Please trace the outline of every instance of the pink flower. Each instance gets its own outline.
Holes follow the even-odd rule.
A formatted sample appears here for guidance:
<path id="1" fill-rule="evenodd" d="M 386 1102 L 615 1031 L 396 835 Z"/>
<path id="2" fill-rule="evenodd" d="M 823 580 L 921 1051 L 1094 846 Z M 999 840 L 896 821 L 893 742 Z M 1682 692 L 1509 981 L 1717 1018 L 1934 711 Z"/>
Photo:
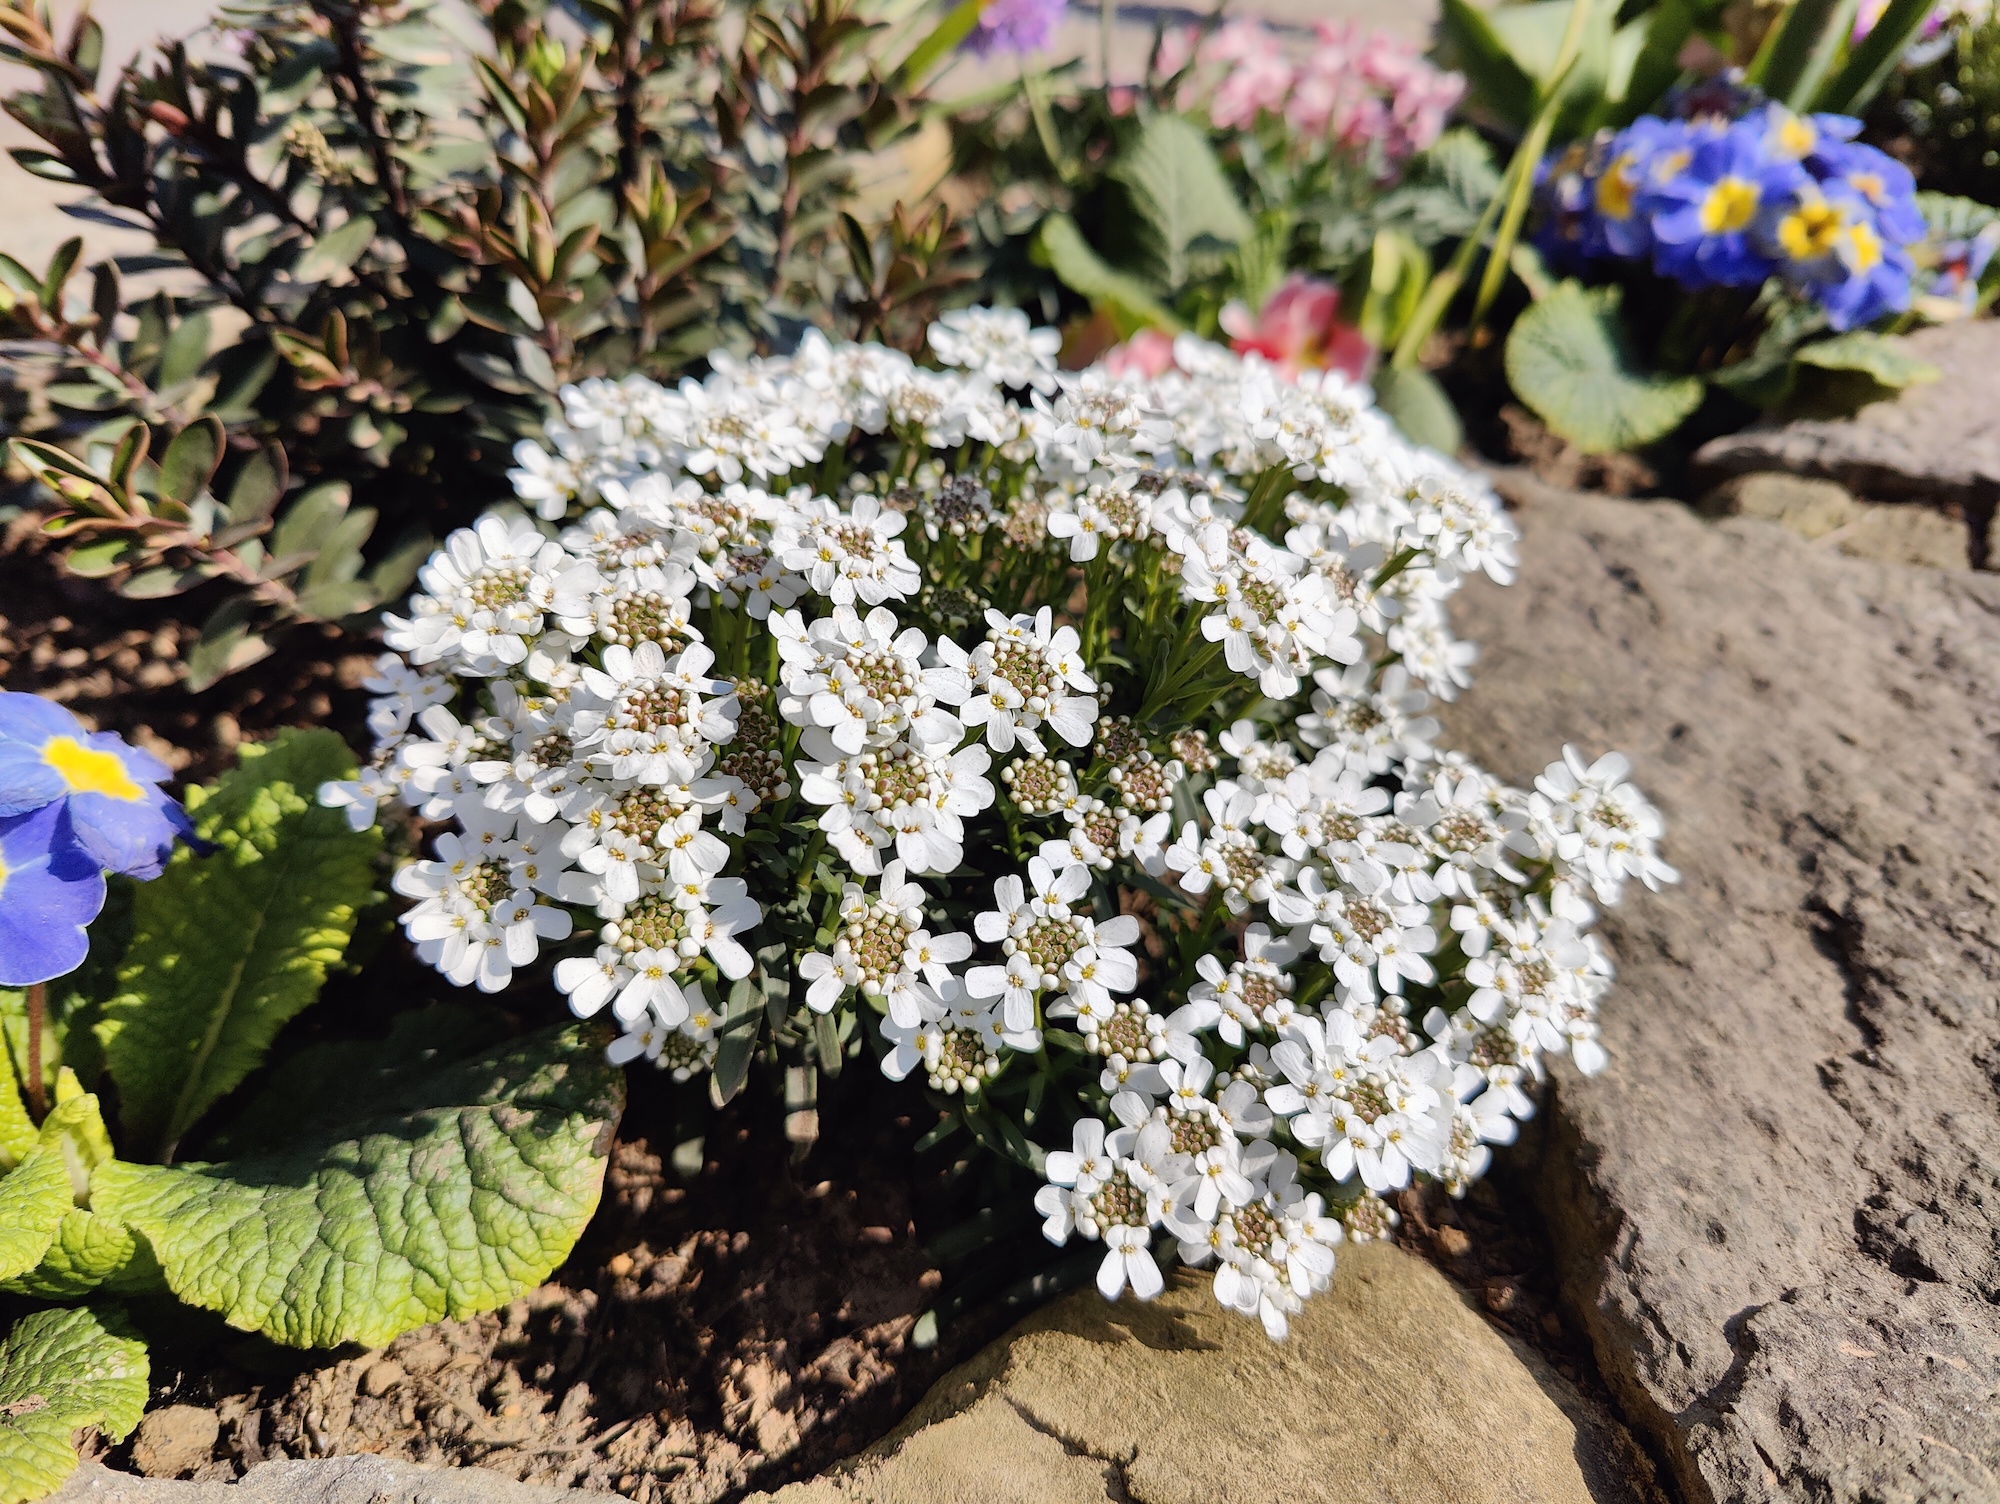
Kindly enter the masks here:
<path id="1" fill-rule="evenodd" d="M 1310 369 L 1331 369 L 1353 380 L 1363 379 L 1376 353 L 1357 329 L 1338 320 L 1338 290 L 1328 283 L 1293 272 L 1253 318 L 1244 304 L 1232 301 L 1221 311 L 1220 322 L 1236 352 L 1259 355 L 1277 365 L 1288 378 Z"/>
<path id="2" fill-rule="evenodd" d="M 1137 332 L 1127 341 L 1106 352 L 1101 363 L 1106 372 L 1116 378 L 1156 379 L 1175 367 L 1173 335 L 1149 329 Z"/>
<path id="3" fill-rule="evenodd" d="M 1297 70 L 1284 58 L 1276 35 L 1268 27 L 1246 18 L 1224 24 L 1200 47 L 1197 58 L 1205 71 L 1220 71 L 1223 75 L 1208 109 L 1213 124 L 1224 129 L 1252 127 L 1261 112 L 1280 113 L 1294 85 Z"/>

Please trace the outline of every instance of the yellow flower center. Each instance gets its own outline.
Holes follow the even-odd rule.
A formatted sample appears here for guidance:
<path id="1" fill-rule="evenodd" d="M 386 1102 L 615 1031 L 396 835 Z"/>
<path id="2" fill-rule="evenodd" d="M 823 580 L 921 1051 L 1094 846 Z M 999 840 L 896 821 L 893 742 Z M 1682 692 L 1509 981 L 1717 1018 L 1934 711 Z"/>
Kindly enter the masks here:
<path id="1" fill-rule="evenodd" d="M 1758 185 L 1747 179 L 1731 176 L 1720 179 L 1711 189 L 1701 204 L 1700 219 L 1703 230 L 1709 234 L 1733 233 L 1743 229 L 1754 219 L 1760 200 Z"/>
<path id="2" fill-rule="evenodd" d="M 91 793 L 129 802 L 144 799 L 144 790 L 131 777 L 115 753 L 87 748 L 71 736 L 59 736 L 50 739 L 44 746 L 44 761 L 61 775 L 71 793 Z"/>
<path id="3" fill-rule="evenodd" d="M 1656 158 L 1651 167 L 1651 175 L 1656 183 L 1664 184 L 1680 174 L 1692 160 L 1692 152 L 1684 147 L 1662 154 Z"/>
<path id="4" fill-rule="evenodd" d="M 1804 203 L 1780 221 L 1778 235 L 1780 245 L 1788 259 L 1798 262 L 1812 261 L 1833 253 L 1838 245 L 1845 217 L 1837 207 L 1824 201 Z"/>
<path id="5" fill-rule="evenodd" d="M 1809 122 L 1795 115 L 1787 115 L 1778 126 L 1776 133 L 1776 144 L 1779 151 L 1789 157 L 1802 158 L 1810 153 L 1817 144 L 1817 131 Z"/>
<path id="6" fill-rule="evenodd" d="M 4 892 L 7 883 L 10 870 L 6 862 L 4 854 L 0 854 L 0 892 Z"/>
<path id="7" fill-rule="evenodd" d="M 1865 222 L 1857 222 L 1847 228 L 1844 260 L 1854 274 L 1865 274 L 1875 268 L 1883 259 L 1881 241 L 1872 227 Z"/>
<path id="8" fill-rule="evenodd" d="M 1848 182 L 1860 193 L 1872 203 L 1881 205 L 1887 196 L 1886 184 L 1879 174 L 1871 172 L 1858 172 L 1849 175 Z"/>
<path id="9" fill-rule="evenodd" d="M 1595 200 L 1598 211 L 1606 217 L 1621 221 L 1629 218 L 1632 213 L 1637 184 L 1635 180 L 1632 157 L 1628 153 L 1616 159 L 1598 179 L 1595 189 Z"/>

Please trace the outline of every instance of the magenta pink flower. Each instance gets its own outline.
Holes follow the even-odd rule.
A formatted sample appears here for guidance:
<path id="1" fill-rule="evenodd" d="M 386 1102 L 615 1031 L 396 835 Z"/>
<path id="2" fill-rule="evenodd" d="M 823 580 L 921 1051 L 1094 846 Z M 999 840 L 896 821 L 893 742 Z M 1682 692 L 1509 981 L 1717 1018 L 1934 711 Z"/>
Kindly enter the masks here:
<path id="1" fill-rule="evenodd" d="M 1258 355 L 1276 365 L 1288 377 L 1313 369 L 1332 370 L 1357 381 L 1365 377 L 1376 352 L 1359 330 L 1338 320 L 1339 291 L 1329 283 L 1294 272 L 1277 289 L 1254 318 L 1243 303 L 1231 301 L 1221 312 L 1220 323 L 1236 352 Z"/>
<path id="2" fill-rule="evenodd" d="M 1153 380 L 1175 367 L 1174 337 L 1161 331 L 1148 329 L 1137 332 L 1127 341 L 1109 350 L 1102 358 L 1102 367 L 1113 377 Z"/>

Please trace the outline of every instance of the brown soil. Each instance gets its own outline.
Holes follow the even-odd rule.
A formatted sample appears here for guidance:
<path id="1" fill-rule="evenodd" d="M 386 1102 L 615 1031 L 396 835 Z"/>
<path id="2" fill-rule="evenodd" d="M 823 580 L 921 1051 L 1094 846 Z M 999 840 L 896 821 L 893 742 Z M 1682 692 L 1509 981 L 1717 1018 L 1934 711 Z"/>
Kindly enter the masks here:
<path id="1" fill-rule="evenodd" d="M 814 1472 L 886 1432 L 942 1371 L 999 1328 L 994 1316 L 946 1325 L 937 1343 L 920 1349 L 912 1332 L 942 1286 L 913 1208 L 950 1203 L 910 1146 L 924 1128 L 921 1096 L 912 1091 L 870 1113 L 863 1101 L 828 1101 L 852 1126 L 793 1167 L 774 1093 L 751 1092 L 707 1127 L 707 1163 L 688 1181 L 668 1167 L 689 1088 L 650 1073 L 639 1076 L 607 1180 L 604 1205 L 569 1262 L 554 1278 L 495 1313 L 423 1327 L 374 1352 L 297 1355 L 208 1326 L 154 1338 L 156 1401 L 210 1408 L 221 1422 L 211 1460 L 185 1476 L 226 1480 L 267 1459 L 369 1452 L 430 1464 L 481 1466 L 527 1480 L 615 1491 L 643 1501 L 706 1504 Z M 135 1469 L 145 1460 L 130 1443 L 105 1459 Z"/>

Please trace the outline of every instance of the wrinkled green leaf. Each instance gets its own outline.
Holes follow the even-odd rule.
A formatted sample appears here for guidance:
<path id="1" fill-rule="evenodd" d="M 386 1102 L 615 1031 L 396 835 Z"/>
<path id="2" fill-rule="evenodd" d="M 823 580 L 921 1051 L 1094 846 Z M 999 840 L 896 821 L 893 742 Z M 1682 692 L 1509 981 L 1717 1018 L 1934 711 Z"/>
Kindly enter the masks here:
<path id="1" fill-rule="evenodd" d="M 144 1247 L 122 1223 L 81 1207 L 73 1207 L 61 1218 L 53 1241 L 34 1270 L 0 1284 L 0 1290 L 49 1300 L 74 1300 L 123 1276 Z"/>
<path id="2" fill-rule="evenodd" d="M 1793 354 L 1796 362 L 1822 369 L 1863 373 L 1881 386 L 1893 389 L 1937 381 L 1941 374 L 1938 368 L 1916 357 L 1902 340 L 1862 330 L 1856 330 L 1802 346 Z"/>
<path id="3" fill-rule="evenodd" d="M 115 1163 L 101 1167 L 93 1181 L 94 1208 L 127 1222 L 150 1243 L 174 1295 L 290 1346 L 377 1345 L 425 1322 L 490 1310 L 547 1276 L 566 1256 L 597 1205 L 612 1133 L 623 1102 L 623 1074 L 605 1063 L 597 1031 L 574 1025 L 529 1036 L 470 1060 L 378 1082 L 354 1081 L 353 1114 L 337 1127 L 314 1126 L 288 1142 L 224 1163 L 166 1168 Z"/>
<path id="4" fill-rule="evenodd" d="M 1929 239 L 1939 241 L 1969 239 L 2000 219 L 2000 209 L 1982 203 L 1974 199 L 1921 190 L 1915 196 L 1915 203 L 1924 217 Z"/>
<path id="5" fill-rule="evenodd" d="M 0 1504 L 25 1504 L 57 1489 L 77 1465 L 72 1434 L 93 1426 L 114 1442 L 122 1439 L 137 1425 L 147 1401 L 150 1372 L 145 1348 L 116 1317 L 85 1308 L 39 1311 L 18 1320 L 0 1343 Z"/>
<path id="6" fill-rule="evenodd" d="M 1068 216 L 1056 212 L 1043 219 L 1034 244 L 1037 259 L 1050 268 L 1065 285 L 1109 313 L 1123 335 L 1148 328 L 1179 332 L 1184 326 L 1139 279 L 1108 266 L 1090 246 L 1081 231 Z"/>
<path id="7" fill-rule="evenodd" d="M 1183 287 L 1199 260 L 1215 258 L 1252 237 L 1255 226 L 1237 198 L 1202 128 L 1178 114 L 1156 114 L 1146 121 L 1138 137 L 1117 164 L 1114 175 L 1126 187 L 1149 230 L 1163 282 L 1170 290 Z"/>
<path id="8" fill-rule="evenodd" d="M 135 899 L 134 935 L 119 971 L 119 994 L 106 1003 L 95 1029 L 119 1092 L 128 1151 L 148 1156 L 170 1149 L 208 1107 L 257 1067 L 280 1027 L 313 1001 L 350 940 L 358 911 L 370 898 L 379 833 L 350 831 L 341 812 L 320 807 L 315 796 L 321 782 L 351 775 L 355 760 L 331 731 L 298 731 L 265 746 L 244 745 L 241 766 L 208 788 L 191 791 L 186 802 L 200 837 L 218 848 L 207 857 L 183 847 L 160 878 L 139 887 Z"/>
<path id="9" fill-rule="evenodd" d="M 1669 433 L 1694 412 L 1702 400 L 1703 386 L 1697 378 L 1654 375 L 1633 368 L 1618 314 L 1618 289 L 1588 289 L 1573 281 L 1564 281 L 1520 314 L 1506 343 L 1505 367 L 1512 390 L 1557 434 L 1589 453 L 1605 453 L 1638 448 Z"/>

